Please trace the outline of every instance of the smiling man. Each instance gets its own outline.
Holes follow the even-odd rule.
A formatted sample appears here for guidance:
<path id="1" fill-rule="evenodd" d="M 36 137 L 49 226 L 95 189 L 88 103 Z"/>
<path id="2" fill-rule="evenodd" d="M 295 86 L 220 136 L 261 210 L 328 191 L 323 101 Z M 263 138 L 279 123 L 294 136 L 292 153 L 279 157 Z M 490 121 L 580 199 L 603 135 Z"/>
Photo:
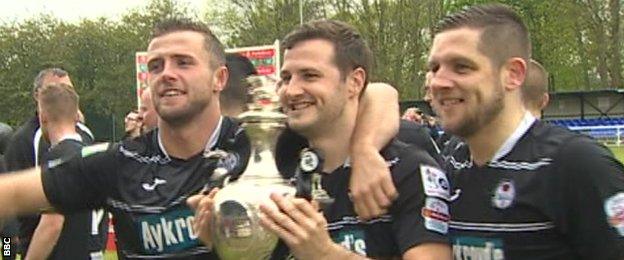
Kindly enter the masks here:
<path id="1" fill-rule="evenodd" d="M 624 169 L 608 149 L 589 138 L 537 120 L 523 105 L 521 88 L 525 78 L 531 50 L 527 28 L 517 14 L 505 5 L 481 5 L 468 8 L 443 19 L 435 35 L 429 57 L 429 69 L 432 74 L 431 83 L 432 104 L 440 117 L 445 130 L 464 139 L 469 148 L 470 156 L 459 155 L 467 161 L 447 160 L 445 166 L 458 195 L 451 204 L 452 217 L 450 227 L 455 259 L 623 259 L 624 252 Z"/>
<path id="2" fill-rule="evenodd" d="M 281 80 L 278 92 L 291 129 L 306 138 L 312 148 L 318 151 L 325 158 L 322 169 L 321 185 L 335 201 L 319 213 L 308 200 L 297 198 L 286 198 L 274 193 L 271 197 L 280 210 L 262 205 L 262 225 L 277 234 L 289 248 L 292 255 L 298 259 L 355 259 L 369 257 L 378 258 L 429 259 L 450 259 L 450 251 L 446 237 L 448 214 L 447 198 L 448 186 L 444 174 L 439 170 L 436 162 L 424 151 L 397 141 L 390 142 L 380 152 L 390 167 L 393 182 L 397 187 L 399 196 L 388 209 L 388 213 L 367 221 L 358 218 L 348 192 L 351 175 L 351 167 L 349 161 L 349 149 L 354 131 L 362 92 L 367 84 L 372 61 L 372 52 L 360 34 L 352 27 L 342 22 L 327 20 L 308 22 L 286 36 L 283 42 L 285 48 L 284 61 L 281 71 Z"/>
<path id="3" fill-rule="evenodd" d="M 114 216 L 120 259 L 164 258 L 169 259 L 216 259 L 215 255 L 200 243 L 192 227 L 194 214 L 185 202 L 186 197 L 201 191 L 209 180 L 212 172 L 218 165 L 232 171 L 244 166 L 249 155 L 249 142 L 234 120 L 220 116 L 219 94 L 228 77 L 222 45 L 204 24 L 182 19 L 173 19 L 162 22 L 155 27 L 148 49 L 149 84 L 155 108 L 160 118 L 157 129 L 139 137 L 114 144 L 102 144 L 83 148 L 81 155 L 64 162 L 44 165 L 40 168 L 6 176 L 0 179 L 0 215 L 9 215 L 28 212 L 51 205 L 62 212 L 70 213 L 82 209 L 106 206 Z M 207 156 L 211 151 L 219 149 L 237 154 L 239 164 L 222 165 L 220 159 Z"/>

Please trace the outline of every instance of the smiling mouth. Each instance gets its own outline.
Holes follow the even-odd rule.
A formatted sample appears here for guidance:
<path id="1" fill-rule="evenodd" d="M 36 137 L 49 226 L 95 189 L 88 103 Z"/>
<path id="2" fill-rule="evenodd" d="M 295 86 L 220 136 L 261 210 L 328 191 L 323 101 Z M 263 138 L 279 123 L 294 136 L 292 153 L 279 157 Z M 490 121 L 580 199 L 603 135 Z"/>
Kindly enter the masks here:
<path id="1" fill-rule="evenodd" d="M 297 103 L 290 104 L 287 106 L 287 110 L 288 112 L 302 110 L 309 107 L 313 105 L 313 103 L 311 102 L 301 102 Z"/>
<path id="2" fill-rule="evenodd" d="M 464 99 L 458 98 L 448 98 L 446 99 L 441 99 L 439 103 L 444 107 L 450 106 L 457 105 L 464 102 Z"/>
<path id="3" fill-rule="evenodd" d="M 160 96 L 163 97 L 172 97 L 179 96 L 184 94 L 185 93 L 179 90 L 173 89 L 168 89 L 170 90 L 163 91 Z"/>

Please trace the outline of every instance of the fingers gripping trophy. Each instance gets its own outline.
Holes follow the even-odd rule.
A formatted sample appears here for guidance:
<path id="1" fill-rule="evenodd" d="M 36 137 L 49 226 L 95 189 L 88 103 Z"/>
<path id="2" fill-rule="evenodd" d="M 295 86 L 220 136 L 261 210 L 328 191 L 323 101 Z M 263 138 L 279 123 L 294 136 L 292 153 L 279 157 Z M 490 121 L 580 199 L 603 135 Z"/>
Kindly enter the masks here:
<path id="1" fill-rule="evenodd" d="M 269 197 L 271 193 L 276 193 L 289 196 L 295 195 L 312 198 L 309 194 L 313 189 L 310 184 L 299 184 L 299 193 L 292 182 L 283 178 L 280 174 L 275 163 L 274 151 L 277 138 L 285 126 L 287 116 L 279 111 L 279 98 L 276 93 L 276 83 L 267 77 L 260 76 L 247 78 L 250 84 L 248 110 L 239 116 L 242 125 L 250 139 L 251 145 L 251 154 L 247 168 L 236 181 L 230 182 L 226 179 L 221 190 L 215 196 L 212 218 L 212 239 L 214 248 L 221 259 L 268 259 L 276 245 L 278 240 L 277 236 L 262 227 L 258 216 L 260 204 L 275 206 Z M 214 174 L 219 176 L 221 170 L 216 169 Z"/>

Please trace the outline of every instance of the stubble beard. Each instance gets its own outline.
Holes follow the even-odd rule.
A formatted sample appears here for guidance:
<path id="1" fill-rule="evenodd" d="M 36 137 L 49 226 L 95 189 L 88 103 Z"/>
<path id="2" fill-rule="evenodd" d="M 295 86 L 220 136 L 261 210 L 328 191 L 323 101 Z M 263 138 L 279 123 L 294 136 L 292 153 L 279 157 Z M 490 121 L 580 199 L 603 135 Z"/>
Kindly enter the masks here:
<path id="1" fill-rule="evenodd" d="M 488 102 L 484 103 L 482 95 L 477 94 L 476 99 L 478 108 L 472 113 L 468 114 L 461 124 L 456 127 L 454 131 L 449 131 L 453 134 L 463 138 L 470 138 L 476 134 L 485 126 L 491 123 L 501 112 L 505 106 L 503 99 L 504 99 L 504 93 L 501 85 L 499 85 L 494 88 L 493 98 Z"/>

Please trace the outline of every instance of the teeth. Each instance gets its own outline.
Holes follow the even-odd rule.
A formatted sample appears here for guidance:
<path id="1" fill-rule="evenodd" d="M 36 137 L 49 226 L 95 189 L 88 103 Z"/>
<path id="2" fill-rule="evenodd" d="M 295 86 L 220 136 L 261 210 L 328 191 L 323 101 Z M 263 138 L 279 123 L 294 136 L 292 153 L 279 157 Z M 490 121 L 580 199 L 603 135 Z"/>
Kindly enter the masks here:
<path id="1" fill-rule="evenodd" d="M 446 100 L 442 100 L 441 103 L 443 105 L 453 105 L 457 104 L 461 102 L 461 99 L 444 99 Z"/>
<path id="2" fill-rule="evenodd" d="M 168 90 L 164 92 L 163 95 L 164 96 L 168 97 L 180 95 L 181 93 L 180 91 L 176 90 Z"/>
<path id="3" fill-rule="evenodd" d="M 302 103 L 290 104 L 289 107 L 290 110 L 298 110 L 306 108 L 312 105 L 308 102 L 304 102 Z"/>

